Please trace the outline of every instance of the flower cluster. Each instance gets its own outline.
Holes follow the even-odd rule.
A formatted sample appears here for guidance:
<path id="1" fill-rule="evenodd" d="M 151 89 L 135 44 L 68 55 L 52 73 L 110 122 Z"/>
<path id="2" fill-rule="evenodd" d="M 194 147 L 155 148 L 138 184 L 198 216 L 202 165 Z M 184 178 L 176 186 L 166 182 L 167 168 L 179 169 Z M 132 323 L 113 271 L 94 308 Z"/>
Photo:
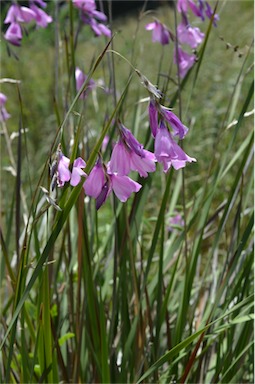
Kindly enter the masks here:
<path id="1" fill-rule="evenodd" d="M 190 48 L 195 49 L 202 43 L 205 35 L 198 27 L 192 27 L 189 22 L 188 17 L 188 11 L 191 10 L 194 15 L 198 17 L 204 22 L 206 16 L 207 17 L 213 20 L 214 27 L 219 19 L 218 15 L 213 12 L 208 2 L 203 0 L 198 0 L 198 4 L 191 0 L 177 0 L 177 11 L 181 13 L 182 21 L 177 27 L 177 37 L 163 24 L 158 20 L 156 20 L 152 23 L 147 24 L 145 28 L 148 30 L 152 30 L 152 41 L 161 43 L 163 45 L 167 45 L 171 40 L 179 43 L 175 46 L 174 57 L 174 62 L 178 65 L 180 77 L 183 78 L 196 61 L 196 54 L 187 52 L 180 45 L 188 45 Z"/>
<path id="2" fill-rule="evenodd" d="M 71 186 L 76 186 L 81 180 L 82 176 L 87 177 L 83 185 L 84 190 L 87 195 L 96 199 L 96 206 L 98 210 L 109 195 L 112 190 L 121 202 L 125 202 L 133 192 L 138 192 L 142 186 L 128 176 L 131 171 L 137 171 L 141 177 L 147 177 L 149 172 L 154 172 L 156 169 L 156 156 L 151 152 L 144 149 L 142 144 L 140 144 L 130 131 L 120 122 L 118 122 L 119 134 L 119 140 L 114 146 L 110 160 L 107 165 L 103 164 L 102 159 L 99 158 L 88 177 L 82 169 L 87 165 L 81 158 L 75 160 L 71 172 L 69 168 L 70 164 L 70 159 L 65 156 L 60 152 L 58 161 L 57 174 L 57 185 L 62 188 L 66 182 L 70 182 Z"/>
<path id="3" fill-rule="evenodd" d="M 52 17 L 50 16 L 44 11 L 41 9 L 46 7 L 46 3 L 42 0 L 29 0 L 29 7 L 23 6 L 16 3 L 13 3 L 8 10 L 4 23 L 9 25 L 6 31 L 4 36 L 7 41 L 12 44 L 16 46 L 21 46 L 23 24 L 31 23 L 29 22 L 34 21 L 39 29 L 40 27 L 45 28 L 48 24 L 52 22 Z"/>
<path id="4" fill-rule="evenodd" d="M 84 176 L 83 187 L 86 195 L 96 199 L 96 209 L 100 208 L 112 191 L 121 202 L 126 202 L 133 192 L 138 192 L 143 186 L 128 176 L 132 172 L 137 172 L 141 177 L 148 178 L 148 173 L 155 172 L 156 168 L 156 162 L 162 163 L 165 174 L 169 170 L 171 166 L 177 170 L 184 167 L 189 162 L 197 160 L 188 156 L 177 143 L 174 139 L 175 136 L 182 140 L 186 135 L 189 130 L 172 111 L 159 103 L 161 92 L 144 76 L 137 70 L 136 71 L 143 84 L 150 94 L 150 100 L 148 112 L 152 136 L 155 138 L 154 153 L 145 149 L 143 145 L 137 140 L 130 130 L 123 125 L 120 120 L 116 122 L 119 134 L 118 139 L 113 148 L 109 162 L 105 165 L 100 155 L 89 175 L 85 175 L 84 169 L 86 165 L 85 161 L 80 157 L 74 161 L 71 171 L 70 168 L 70 159 L 65 156 L 59 151 L 57 164 L 56 177 L 57 185 L 62 188 L 67 181 L 74 187 L 79 183 Z"/>
<path id="5" fill-rule="evenodd" d="M 0 122 L 4 121 L 10 118 L 11 116 L 7 111 L 5 107 L 5 104 L 7 100 L 7 98 L 4 94 L 0 92 Z"/>
<path id="6" fill-rule="evenodd" d="M 89 25 L 95 34 L 97 36 L 104 35 L 108 37 L 111 37 L 111 32 L 109 28 L 104 24 L 103 23 L 107 22 L 107 16 L 102 12 L 96 10 L 96 5 L 95 0 L 73 0 L 73 5 L 81 11 L 81 18 L 84 23 L 85 24 Z"/>

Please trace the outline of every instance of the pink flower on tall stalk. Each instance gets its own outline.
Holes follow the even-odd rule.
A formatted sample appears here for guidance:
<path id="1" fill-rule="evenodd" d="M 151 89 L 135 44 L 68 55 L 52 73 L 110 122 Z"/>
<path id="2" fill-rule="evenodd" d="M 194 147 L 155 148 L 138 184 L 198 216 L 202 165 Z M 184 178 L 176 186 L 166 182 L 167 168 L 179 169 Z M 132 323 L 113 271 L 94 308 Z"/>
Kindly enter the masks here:
<path id="1" fill-rule="evenodd" d="M 177 9 L 179 13 L 185 13 L 185 15 L 188 11 L 188 9 L 190 9 L 194 15 L 198 17 L 203 21 L 205 20 L 205 16 L 207 16 L 210 20 L 213 16 L 213 24 L 216 28 L 217 24 L 216 23 L 219 19 L 218 13 L 213 15 L 213 12 L 208 2 L 204 0 L 198 0 L 198 5 L 192 0 L 177 0 Z"/>
<path id="2" fill-rule="evenodd" d="M 51 16 L 50 16 L 44 11 L 35 5 L 33 4 L 31 4 L 31 8 L 34 12 L 35 13 L 35 17 L 34 17 L 37 27 L 39 27 L 46 28 L 50 22 L 51 23 L 53 20 Z"/>
<path id="3" fill-rule="evenodd" d="M 196 161 L 196 159 L 188 156 L 174 140 L 171 135 L 164 123 L 165 122 L 161 122 L 155 140 L 155 155 L 158 162 L 162 163 L 164 172 L 167 172 L 172 165 L 176 170 L 185 167 L 186 162 Z"/>
<path id="4" fill-rule="evenodd" d="M 156 168 L 155 162 L 157 161 L 155 155 L 151 152 L 147 150 L 143 150 L 143 157 L 142 157 L 138 155 L 134 152 L 131 153 L 131 170 L 136 171 L 138 172 L 141 177 L 146 177 L 148 176 L 148 172 L 155 172 Z"/>
<path id="5" fill-rule="evenodd" d="M 189 23 L 184 20 L 178 25 L 177 30 L 178 42 L 182 44 L 186 44 L 190 46 L 190 47 L 194 49 L 200 44 L 201 44 L 204 38 L 205 34 L 201 32 L 199 28 L 195 27 L 191 27 Z"/>
<path id="6" fill-rule="evenodd" d="M 87 78 L 87 75 L 86 75 L 82 72 L 80 68 L 76 67 L 75 74 L 76 86 L 76 90 L 79 91 Z M 86 98 L 88 94 L 88 91 L 91 90 L 96 87 L 96 84 L 94 80 L 90 79 L 88 84 L 86 88 L 79 97 L 83 99 Z"/>
<path id="7" fill-rule="evenodd" d="M 160 44 L 165 45 L 169 44 L 170 40 L 173 40 L 173 36 L 169 29 L 162 23 L 159 20 L 155 19 L 155 21 L 146 25 L 146 30 L 152 30 L 152 41 L 162 43 Z"/>
<path id="8" fill-rule="evenodd" d="M 105 173 L 105 170 L 100 159 L 97 162 L 91 171 L 83 186 L 84 190 L 87 195 L 96 198 L 96 209 L 98 210 L 104 203 L 112 190 L 121 202 L 125 202 L 130 196 L 133 192 L 137 192 L 141 189 L 141 185 L 125 175 L 119 175 L 115 173 Z"/>
<path id="9" fill-rule="evenodd" d="M 62 152 L 60 152 L 59 155 L 57 169 L 57 183 L 58 187 L 63 187 L 65 183 L 70 181 L 70 185 L 75 186 L 76 186 L 80 183 L 81 179 L 81 177 L 83 177 L 87 176 L 85 172 L 81 169 L 85 168 L 86 164 L 84 160 L 80 157 L 74 160 L 73 167 L 71 172 L 69 168 L 70 164 L 70 160 L 68 157 L 64 156 Z"/>
<path id="10" fill-rule="evenodd" d="M 179 136 L 180 140 L 184 138 L 188 131 L 188 127 L 186 127 L 174 113 L 168 108 L 162 105 L 152 98 L 150 99 L 149 108 L 149 118 L 151 130 L 153 137 L 155 137 L 157 133 L 158 129 L 158 117 L 160 114 L 160 119 L 165 121 L 170 125 L 174 132 L 174 136 Z"/>
<path id="11" fill-rule="evenodd" d="M 178 47 L 178 54 L 176 50 L 175 49 L 174 56 L 174 62 L 178 65 L 179 69 L 180 77 L 183 78 L 184 78 L 187 73 L 194 64 L 196 61 L 196 57 L 194 54 L 190 54 L 182 50 L 182 48 Z"/>
<path id="12" fill-rule="evenodd" d="M 186 135 L 188 131 L 188 129 L 172 111 L 168 108 L 164 106 L 160 105 L 160 106 L 159 110 L 161 115 L 164 119 L 170 125 L 174 132 L 175 137 L 176 136 L 179 136 L 180 139 L 183 139 Z"/>
<path id="13" fill-rule="evenodd" d="M 127 200 L 133 192 L 137 192 L 141 189 L 142 185 L 136 182 L 127 176 L 122 176 L 115 174 L 111 174 L 110 176 L 112 189 L 117 197 L 121 202 L 126 202 Z"/>
<path id="14" fill-rule="evenodd" d="M 20 23 L 28 23 L 34 20 L 36 23 L 37 27 L 43 27 L 43 28 L 47 27 L 48 23 L 52 22 L 52 17 L 48 15 L 40 8 L 36 5 L 36 3 L 41 6 L 45 7 L 47 4 L 40 0 L 29 0 L 30 7 L 21 6 L 17 4 L 12 4 L 9 9 L 5 18 L 4 23 L 6 24 L 10 23 L 10 24 L 6 31 L 4 36 L 7 41 L 16 46 L 20 46 L 22 38 L 22 31 Z"/>
<path id="15" fill-rule="evenodd" d="M 5 104 L 7 100 L 6 94 L 5 96 L 4 94 L 0 92 L 0 122 L 5 121 L 11 117 L 11 116 L 7 111 L 5 107 Z"/>
<path id="16" fill-rule="evenodd" d="M 102 165 L 101 160 L 98 160 L 94 167 L 92 169 L 86 180 L 83 185 L 84 190 L 86 194 L 86 195 L 90 196 L 94 198 L 97 198 L 100 194 L 106 181 L 105 172 Z"/>
<path id="17" fill-rule="evenodd" d="M 76 186 L 80 183 L 81 179 L 81 177 L 83 177 L 87 176 L 85 172 L 82 169 L 86 167 L 86 164 L 84 160 L 80 157 L 74 160 L 72 171 L 70 181 L 70 185 L 75 186 Z"/>
<path id="18" fill-rule="evenodd" d="M 27 23 L 34 19 L 35 18 L 35 14 L 34 11 L 29 8 L 24 6 L 20 6 L 17 4 L 12 4 L 8 10 L 4 22 L 5 24 L 17 22 L 16 23 L 24 22 L 22 23 Z"/>
<path id="19" fill-rule="evenodd" d="M 84 23 L 90 25 L 91 28 L 94 32 L 96 36 L 104 35 L 108 37 L 111 37 L 111 32 L 109 28 L 104 24 L 100 23 L 101 21 L 106 23 L 107 19 L 106 15 L 102 12 L 96 10 L 96 4 L 94 0 L 73 0 L 73 5 L 77 8 L 81 10 L 81 18 Z"/>
<path id="20" fill-rule="evenodd" d="M 71 177 L 71 173 L 69 169 L 70 159 L 65 156 L 64 156 L 62 152 L 60 152 L 58 161 L 57 176 L 57 183 L 58 187 L 63 187 L 65 183 L 69 181 Z"/>
<path id="21" fill-rule="evenodd" d="M 155 138 L 158 128 L 158 110 L 157 105 L 159 105 L 159 103 L 157 103 L 151 96 L 149 106 L 149 119 L 152 136 Z"/>
<path id="22" fill-rule="evenodd" d="M 118 140 L 120 141 L 115 144 L 111 156 L 111 158 L 108 164 L 108 168 L 107 172 L 110 174 L 114 174 L 114 173 L 122 176 L 127 175 L 128 175 L 131 169 L 131 159 L 130 152 L 122 140 Z"/>

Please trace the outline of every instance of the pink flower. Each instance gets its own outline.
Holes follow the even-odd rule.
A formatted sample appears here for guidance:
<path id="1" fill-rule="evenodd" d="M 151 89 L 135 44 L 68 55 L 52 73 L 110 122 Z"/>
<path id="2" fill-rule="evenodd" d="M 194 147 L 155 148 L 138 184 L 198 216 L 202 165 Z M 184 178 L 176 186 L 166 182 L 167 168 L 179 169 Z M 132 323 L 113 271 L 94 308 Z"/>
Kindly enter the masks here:
<path id="1" fill-rule="evenodd" d="M 148 172 L 155 172 L 156 168 L 155 162 L 157 161 L 155 156 L 152 152 L 145 150 L 143 150 L 144 154 L 144 156 L 142 157 L 138 155 L 134 152 L 131 153 L 131 169 L 138 172 L 141 177 L 146 177 L 148 176 Z"/>
<path id="2" fill-rule="evenodd" d="M 35 5 L 33 4 L 32 3 L 31 8 L 34 12 L 35 16 L 35 20 L 38 27 L 46 28 L 48 24 L 52 22 L 52 17 L 50 16 L 44 11 Z"/>
<path id="3" fill-rule="evenodd" d="M 199 28 L 195 27 L 194 28 L 189 25 L 183 22 L 178 25 L 177 30 L 178 37 L 178 41 L 183 44 L 188 44 L 191 48 L 195 48 L 200 44 L 201 44 L 203 40 L 205 35 L 201 32 Z"/>
<path id="4" fill-rule="evenodd" d="M 179 13 L 187 13 L 188 9 L 190 8 L 194 15 L 203 19 L 203 14 L 201 6 L 201 3 L 199 7 L 191 0 L 177 0 L 177 9 Z"/>
<path id="5" fill-rule="evenodd" d="M 180 147 L 173 139 L 171 135 L 162 121 L 157 133 L 155 140 L 155 154 L 157 161 L 163 164 L 164 172 L 167 172 L 172 165 L 176 170 L 185 167 L 186 162 L 196 161 L 196 159 L 189 157 Z"/>
<path id="6" fill-rule="evenodd" d="M 106 15 L 102 12 L 96 10 L 96 4 L 94 0 L 73 0 L 73 2 L 74 6 L 81 10 L 81 18 L 84 23 L 90 25 L 91 29 L 92 29 L 96 36 L 104 35 L 108 37 L 111 37 L 111 32 L 109 28 L 105 25 L 101 23 L 97 22 L 99 21 L 97 20 L 105 22 L 107 21 L 107 19 Z"/>
<path id="7" fill-rule="evenodd" d="M 154 137 L 155 137 L 157 132 L 158 126 L 158 112 L 157 105 L 156 101 L 152 98 L 150 98 L 149 109 L 149 117 L 151 132 L 153 136 Z"/>
<path id="8" fill-rule="evenodd" d="M 121 132 L 123 140 L 130 149 L 130 150 L 135 152 L 138 155 L 142 157 L 144 156 L 144 154 L 143 145 L 140 143 L 138 141 L 133 135 L 130 130 L 126 128 L 123 124 L 120 123 L 119 125 Z"/>
<path id="9" fill-rule="evenodd" d="M 69 181 L 71 177 L 71 173 L 69 169 L 70 159 L 63 155 L 62 151 L 59 156 L 58 166 L 57 173 L 57 184 L 59 187 L 63 187 L 65 183 Z"/>
<path id="10" fill-rule="evenodd" d="M 128 175 L 131 169 L 131 160 L 130 153 L 125 145 L 122 141 L 118 141 L 120 142 L 116 143 L 112 152 L 111 158 L 108 164 L 108 168 L 107 172 L 110 174 L 117 174 L 121 176 Z"/>
<path id="11" fill-rule="evenodd" d="M 98 161 L 92 169 L 85 182 L 83 186 L 86 195 L 96 198 L 99 196 L 102 190 L 106 180 L 105 179 L 105 173 L 102 165 L 100 161 Z"/>
<path id="12" fill-rule="evenodd" d="M 70 180 L 70 185 L 75 186 L 76 186 L 80 183 L 81 179 L 81 177 L 83 177 L 87 176 L 85 172 L 81 169 L 86 167 L 86 164 L 84 160 L 80 157 L 74 161 L 74 162 Z"/>
<path id="13" fill-rule="evenodd" d="M 75 73 L 76 85 L 76 90 L 79 91 L 87 78 L 87 75 L 86 75 L 82 72 L 80 68 L 76 67 Z M 91 90 L 96 86 L 95 82 L 91 79 L 90 79 L 88 84 L 85 90 L 81 95 L 80 98 L 84 99 L 87 95 L 89 90 Z"/>
<path id="14" fill-rule="evenodd" d="M 108 27 L 101 23 L 98 23 L 94 18 L 90 18 L 87 24 L 89 24 L 91 28 L 94 32 L 96 36 L 98 36 L 103 35 L 107 37 L 111 37 L 111 31 Z"/>
<path id="15" fill-rule="evenodd" d="M 174 133 L 174 135 L 178 135 L 180 139 L 183 139 L 186 134 L 187 134 L 188 130 L 188 129 L 180 120 L 174 113 L 167 108 L 161 105 L 160 106 L 160 112 L 164 119 L 166 121 L 170 124 L 173 129 Z"/>
<path id="16" fill-rule="evenodd" d="M 112 188 L 114 192 L 118 199 L 122 202 L 126 202 L 127 200 L 133 192 L 137 192 L 141 189 L 142 185 L 136 182 L 127 176 L 122 176 L 114 174 L 110 175 L 111 180 Z"/>
<path id="17" fill-rule="evenodd" d="M 35 17 L 35 13 L 29 8 L 24 6 L 20 6 L 16 4 L 12 4 L 8 10 L 6 17 L 4 21 L 5 24 L 9 23 L 18 22 L 22 22 L 27 23 L 34 19 Z"/>
<path id="18" fill-rule="evenodd" d="M 162 43 L 160 44 L 165 45 L 169 44 L 170 40 L 173 40 L 172 34 L 171 33 L 167 27 L 159 21 L 157 20 L 155 20 L 155 21 L 146 25 L 146 30 L 152 30 L 152 41 Z"/>
<path id="19" fill-rule="evenodd" d="M 5 33 L 4 38 L 12 44 L 16 46 L 20 46 L 21 45 L 22 33 L 21 28 L 19 24 L 15 22 L 12 22 L 9 26 Z"/>
<path id="20" fill-rule="evenodd" d="M 5 121 L 12 116 L 7 112 L 7 111 L 5 107 L 5 104 L 7 100 L 7 98 L 4 94 L 0 92 L 0 122 Z"/>
<path id="21" fill-rule="evenodd" d="M 175 50 L 174 56 L 174 60 L 176 64 L 178 63 L 180 74 L 180 76 L 181 78 L 186 77 L 185 76 L 189 70 L 194 64 L 196 60 L 196 56 L 194 54 L 190 54 L 184 51 L 179 47 L 178 50 L 178 55 L 176 51 Z"/>
<path id="22" fill-rule="evenodd" d="M 173 231 L 179 227 L 183 227 L 184 225 L 184 221 L 181 215 L 180 214 L 176 214 L 176 215 L 170 218 L 169 221 L 168 231 L 172 232 Z"/>

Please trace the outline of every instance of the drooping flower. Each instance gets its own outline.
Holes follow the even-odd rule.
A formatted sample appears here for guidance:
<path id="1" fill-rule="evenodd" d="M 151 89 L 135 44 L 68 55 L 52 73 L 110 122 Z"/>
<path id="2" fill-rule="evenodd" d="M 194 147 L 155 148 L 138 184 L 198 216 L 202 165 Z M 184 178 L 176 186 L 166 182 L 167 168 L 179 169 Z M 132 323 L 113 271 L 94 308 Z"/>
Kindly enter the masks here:
<path id="1" fill-rule="evenodd" d="M 144 155 L 144 152 L 143 145 L 140 143 L 138 141 L 134 136 L 129 129 L 127 129 L 122 123 L 119 124 L 122 136 L 123 139 L 130 149 L 135 152 L 135 153 L 141 157 L 145 156 Z"/>
<path id="2" fill-rule="evenodd" d="M 100 194 L 106 181 L 105 176 L 105 174 L 101 161 L 97 161 L 97 162 L 91 171 L 83 185 L 84 190 L 86 194 L 87 195 L 92 197 L 97 198 Z"/>
<path id="3" fill-rule="evenodd" d="M 96 4 L 94 0 L 73 0 L 73 5 L 79 9 L 81 10 L 81 18 L 83 22 L 91 27 L 96 36 L 104 35 L 108 37 L 112 36 L 111 35 L 111 33 L 110 29 L 104 24 L 100 22 L 104 22 L 108 21 L 106 15 L 102 12 L 96 10 Z"/>
<path id="4" fill-rule="evenodd" d="M 12 4 L 8 10 L 7 14 L 5 18 L 4 23 L 6 24 L 10 23 L 10 24 L 4 35 L 5 39 L 14 45 L 19 46 L 21 45 L 22 33 L 22 29 L 20 23 L 28 23 L 32 21 L 36 22 L 37 27 L 41 27 L 45 28 L 48 24 L 48 23 L 52 22 L 52 17 L 48 15 L 40 8 L 36 4 L 45 8 L 46 4 L 41 0 L 30 0 L 29 3 L 30 7 L 22 6 L 16 4 Z"/>
<path id="5" fill-rule="evenodd" d="M 0 92 L 0 122 L 3 121 L 5 121 L 11 117 L 11 116 L 7 111 L 5 107 L 5 104 L 7 100 L 6 94 L 5 96 L 4 94 Z"/>
<path id="6" fill-rule="evenodd" d="M 201 6 L 201 2 L 198 7 L 195 2 L 191 0 L 177 0 L 177 11 L 180 13 L 187 13 L 189 8 L 193 13 L 194 15 L 203 19 L 203 14 Z"/>
<path id="7" fill-rule="evenodd" d="M 107 172 L 110 174 L 117 174 L 121 176 L 128 175 L 131 169 L 131 160 L 130 153 L 125 145 L 122 140 L 119 140 L 115 145 L 112 152 L 111 157 L 111 158 L 108 164 L 108 168 Z"/>
<path id="8" fill-rule="evenodd" d="M 34 11 L 29 8 L 24 6 L 20 6 L 17 4 L 12 4 L 8 10 L 7 14 L 4 21 L 5 24 L 17 22 L 15 23 L 19 23 L 22 22 L 27 23 L 34 19 L 35 18 L 35 14 Z"/>
<path id="9" fill-rule="evenodd" d="M 19 24 L 15 22 L 14 22 L 10 24 L 4 35 L 5 39 L 15 46 L 20 46 L 21 44 L 22 36 L 22 32 L 21 28 Z"/>
<path id="10" fill-rule="evenodd" d="M 178 54 L 176 50 L 175 49 L 174 56 L 174 61 L 177 65 L 178 64 L 180 75 L 181 78 L 185 77 L 185 76 L 189 70 L 194 64 L 196 60 L 196 56 L 194 54 L 190 54 L 182 50 L 182 48 L 178 47 Z"/>
<path id="11" fill-rule="evenodd" d="M 160 112 L 164 119 L 169 123 L 173 130 L 175 136 L 179 136 L 180 139 L 183 139 L 187 133 L 188 131 L 188 129 L 172 111 L 164 106 L 160 105 Z"/>
<path id="12" fill-rule="evenodd" d="M 155 154 L 147 150 L 143 150 L 144 154 L 144 156 L 142 157 L 138 155 L 134 152 L 131 153 L 131 169 L 138 172 L 141 177 L 146 177 L 148 176 L 148 172 L 155 172 L 156 168 L 155 164 L 157 160 L 156 159 Z"/>
<path id="13" fill-rule="evenodd" d="M 88 18 L 87 25 L 88 23 L 95 34 L 96 36 L 100 36 L 103 35 L 110 38 L 111 36 L 111 30 L 105 25 L 101 23 L 98 23 L 95 18 L 90 18 L 89 20 Z"/>
<path id="14" fill-rule="evenodd" d="M 98 210 L 104 203 L 109 195 L 111 191 L 111 186 L 110 179 L 107 179 L 105 183 L 102 188 L 100 193 L 96 199 L 96 209 Z"/>
<path id="15" fill-rule="evenodd" d="M 86 164 L 84 160 L 80 157 L 79 157 L 74 161 L 73 166 L 70 181 L 70 185 L 75 186 L 76 186 L 80 183 L 81 179 L 81 177 L 83 177 L 87 176 L 85 172 L 82 169 L 86 167 Z"/>
<path id="16" fill-rule="evenodd" d="M 208 2 L 205 2 L 205 7 L 206 5 L 205 13 L 206 15 L 210 20 L 213 16 L 213 24 L 216 28 L 217 26 L 217 21 L 219 21 L 219 16 L 218 14 L 214 14 L 214 13 L 211 8 Z"/>
<path id="17" fill-rule="evenodd" d="M 34 11 L 35 15 L 35 19 L 34 17 L 37 27 L 39 27 L 46 28 L 50 22 L 51 23 L 53 20 L 51 16 L 50 16 L 44 11 L 40 8 L 33 4 L 31 4 L 31 9 Z"/>
<path id="18" fill-rule="evenodd" d="M 173 38 L 172 34 L 168 28 L 162 23 L 159 20 L 155 19 L 155 21 L 146 25 L 146 30 L 152 30 L 152 41 L 162 43 L 160 44 L 165 45 L 169 44 L 170 40 L 173 40 Z"/>
<path id="19" fill-rule="evenodd" d="M 70 159 L 65 156 L 64 156 L 62 152 L 60 152 L 59 156 L 57 172 L 57 184 L 59 187 L 63 187 L 65 183 L 69 181 L 71 177 L 71 173 L 69 169 Z"/>
<path id="20" fill-rule="evenodd" d="M 188 156 L 174 140 L 171 135 L 164 123 L 161 121 L 155 140 L 155 155 L 158 162 L 162 163 L 164 172 L 167 172 L 172 165 L 176 170 L 185 167 L 186 162 L 196 161 L 196 159 Z"/>
<path id="21" fill-rule="evenodd" d="M 133 192 L 137 192 L 141 189 L 142 185 L 136 182 L 127 176 L 122 176 L 115 174 L 111 174 L 110 176 L 112 188 L 114 192 L 118 199 L 122 202 L 126 202 L 127 200 Z"/>
<path id="22" fill-rule="evenodd" d="M 76 67 L 75 73 L 76 85 L 76 90 L 79 91 L 87 78 L 87 75 L 82 72 L 80 68 Z M 84 99 L 88 95 L 88 91 L 93 89 L 96 85 L 95 81 L 91 79 L 90 79 L 88 84 L 86 88 L 82 93 L 80 96 L 80 98 Z"/>
<path id="23" fill-rule="evenodd" d="M 203 21 L 205 20 L 205 16 L 207 16 L 210 20 L 213 16 L 213 24 L 216 28 L 217 24 L 216 23 L 219 19 L 219 18 L 218 14 L 213 15 L 214 12 L 212 10 L 208 2 L 204 0 L 198 0 L 198 5 L 192 0 L 177 0 L 177 8 L 178 12 L 183 14 L 187 14 L 189 8 L 191 10 L 194 15 L 198 17 Z"/>
<path id="24" fill-rule="evenodd" d="M 191 27 L 189 23 L 185 22 L 185 20 L 184 20 L 178 25 L 177 29 L 178 41 L 182 44 L 188 44 L 191 48 L 195 48 L 200 44 L 201 44 L 204 38 L 205 34 L 201 32 L 199 28 L 195 27 Z"/>
<path id="25" fill-rule="evenodd" d="M 158 113 L 157 104 L 158 104 L 151 96 L 149 106 L 149 120 L 150 124 L 151 132 L 153 136 L 154 137 L 155 137 L 157 132 L 158 126 Z"/>

